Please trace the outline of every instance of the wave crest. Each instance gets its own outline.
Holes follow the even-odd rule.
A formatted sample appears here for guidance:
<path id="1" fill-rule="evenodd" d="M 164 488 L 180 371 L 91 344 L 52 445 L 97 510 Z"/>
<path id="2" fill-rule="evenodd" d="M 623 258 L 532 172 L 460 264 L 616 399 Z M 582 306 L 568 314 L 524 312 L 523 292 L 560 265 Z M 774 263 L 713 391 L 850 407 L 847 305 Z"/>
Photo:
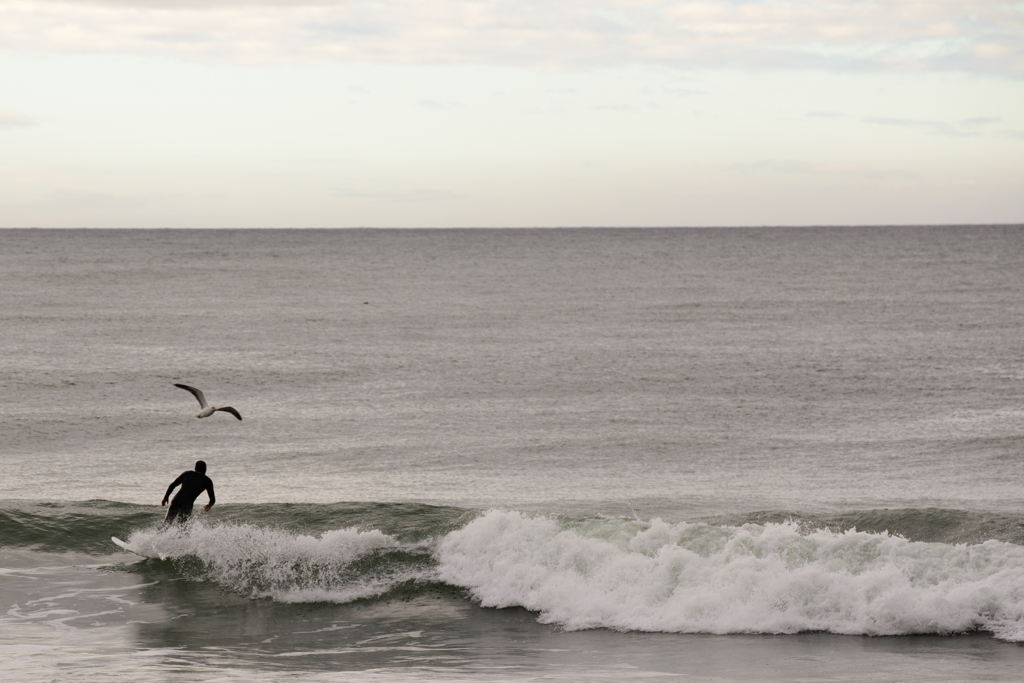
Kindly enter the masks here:
<path id="1" fill-rule="evenodd" d="M 195 578 L 214 581 L 233 590 L 255 597 L 268 597 L 283 602 L 344 602 L 380 596 L 404 582 L 427 578 L 432 561 L 428 552 L 415 546 L 404 546 L 396 539 L 375 529 L 364 531 L 354 527 L 328 531 L 316 536 L 295 533 L 243 524 L 206 525 L 197 520 L 184 529 L 142 530 L 131 535 L 130 542 L 144 552 L 176 559 L 178 567 Z"/>
<path id="2" fill-rule="evenodd" d="M 442 539 L 437 552 L 439 579 L 469 590 L 484 607 L 520 606 L 540 613 L 540 620 L 570 629 L 607 628 L 622 630 L 700 633 L 790 633 L 812 631 L 865 635 L 942 634 L 986 629 L 1007 640 L 1024 640 L 1024 548 L 997 541 L 968 545 L 915 542 L 885 533 L 815 531 L 804 534 L 796 523 L 749 524 L 732 527 L 694 523 L 638 522 L 616 520 L 565 521 L 493 510 Z"/>

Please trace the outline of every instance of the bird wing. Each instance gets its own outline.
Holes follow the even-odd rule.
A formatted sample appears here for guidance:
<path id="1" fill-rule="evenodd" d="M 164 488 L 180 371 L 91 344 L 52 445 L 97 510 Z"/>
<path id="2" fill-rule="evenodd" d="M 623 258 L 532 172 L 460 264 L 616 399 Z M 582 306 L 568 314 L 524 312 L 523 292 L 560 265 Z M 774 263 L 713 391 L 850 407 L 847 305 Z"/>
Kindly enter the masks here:
<path id="1" fill-rule="evenodd" d="M 238 411 L 232 407 L 224 407 L 220 408 L 217 408 L 214 410 L 227 412 L 234 416 L 239 420 L 242 420 L 242 418 Z"/>
<path id="2" fill-rule="evenodd" d="M 203 394 L 203 392 L 193 387 L 182 384 L 173 384 L 177 387 L 188 391 L 196 397 L 200 404 L 202 408 L 207 408 L 207 403 Z"/>

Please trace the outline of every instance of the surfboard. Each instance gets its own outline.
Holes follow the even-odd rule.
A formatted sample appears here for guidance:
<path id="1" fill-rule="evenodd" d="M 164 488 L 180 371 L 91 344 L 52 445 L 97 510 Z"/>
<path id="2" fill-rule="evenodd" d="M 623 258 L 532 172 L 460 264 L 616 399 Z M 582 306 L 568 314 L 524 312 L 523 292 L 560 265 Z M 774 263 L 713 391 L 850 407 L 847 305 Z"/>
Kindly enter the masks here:
<path id="1" fill-rule="evenodd" d="M 151 559 L 160 559 L 161 561 L 165 561 L 167 557 L 156 554 L 148 554 L 126 542 L 112 535 L 111 539 L 116 545 L 125 550 L 134 554 Z"/>

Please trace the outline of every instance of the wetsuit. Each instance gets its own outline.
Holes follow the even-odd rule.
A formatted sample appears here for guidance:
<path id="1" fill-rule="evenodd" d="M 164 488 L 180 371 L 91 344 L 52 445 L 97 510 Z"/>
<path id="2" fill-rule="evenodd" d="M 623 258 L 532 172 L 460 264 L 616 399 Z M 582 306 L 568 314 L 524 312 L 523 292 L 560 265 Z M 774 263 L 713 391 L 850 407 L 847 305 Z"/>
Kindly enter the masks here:
<path id="1" fill-rule="evenodd" d="M 181 489 L 171 501 L 165 520 L 165 524 L 176 520 L 180 523 L 184 523 L 191 515 L 195 499 L 205 490 L 209 496 L 209 506 L 213 506 L 215 502 L 214 487 L 211 479 L 207 476 L 196 471 L 186 471 L 171 483 L 165 495 L 165 500 L 170 497 L 171 493 L 177 486 L 181 485 Z"/>

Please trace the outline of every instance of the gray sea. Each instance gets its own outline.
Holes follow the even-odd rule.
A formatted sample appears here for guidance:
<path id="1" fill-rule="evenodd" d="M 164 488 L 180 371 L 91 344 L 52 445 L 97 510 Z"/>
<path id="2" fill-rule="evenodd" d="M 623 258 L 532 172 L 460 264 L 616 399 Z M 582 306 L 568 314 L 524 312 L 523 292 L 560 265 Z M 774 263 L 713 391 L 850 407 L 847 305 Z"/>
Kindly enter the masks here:
<path id="1" fill-rule="evenodd" d="M 382 230 L 0 230 L 0 680 L 21 681 L 896 681 L 1020 681 L 1024 661 L 1024 226 L 724 229 Z M 201 458 L 216 486 L 216 505 L 181 527 L 163 528 L 160 501 L 169 483 Z M 174 383 L 199 387 L 212 404 L 239 410 L 196 420 L 199 403 Z M 110 536 L 123 538 L 151 559 L 119 549 Z"/>

